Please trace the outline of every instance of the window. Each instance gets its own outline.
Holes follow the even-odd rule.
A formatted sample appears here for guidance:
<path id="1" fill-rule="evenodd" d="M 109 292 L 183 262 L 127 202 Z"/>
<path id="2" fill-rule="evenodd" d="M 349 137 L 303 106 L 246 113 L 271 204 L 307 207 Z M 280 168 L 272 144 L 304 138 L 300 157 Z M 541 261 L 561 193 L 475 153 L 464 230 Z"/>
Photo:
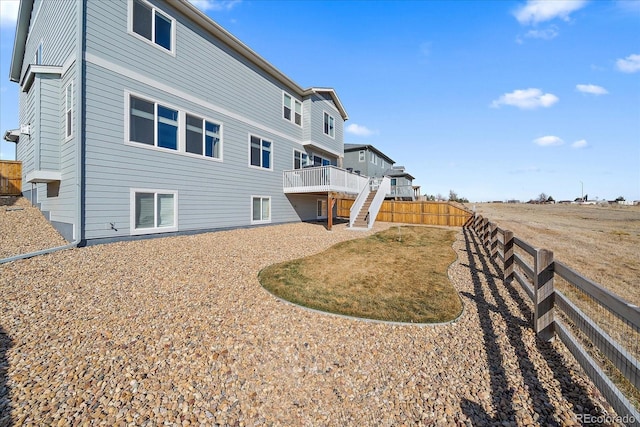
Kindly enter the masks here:
<path id="1" fill-rule="evenodd" d="M 395 178 L 393 178 L 389 181 L 391 181 L 391 186 L 396 186 L 397 184 L 397 179 Z"/>
<path id="2" fill-rule="evenodd" d="M 42 41 L 38 46 L 35 53 L 34 58 L 34 64 L 37 65 L 41 65 L 42 63 L 42 58 L 43 48 Z"/>
<path id="3" fill-rule="evenodd" d="M 139 234 L 163 232 L 177 231 L 177 193 L 172 191 L 152 190 L 131 190 L 131 205 L 132 209 L 131 226 L 131 234 Z"/>
<path id="4" fill-rule="evenodd" d="M 377 155 L 375 153 L 371 152 L 371 162 L 372 164 L 376 164 L 377 162 Z"/>
<path id="5" fill-rule="evenodd" d="M 364 150 L 360 150 L 359 153 L 359 162 L 364 162 L 365 160 L 365 152 Z"/>
<path id="6" fill-rule="evenodd" d="M 178 150 L 178 111 L 151 101 L 148 101 L 134 96 L 130 96 L 129 121 L 129 141 L 160 147 L 173 150 Z"/>
<path id="7" fill-rule="evenodd" d="M 73 105 L 73 83 L 71 82 L 66 86 L 65 93 L 65 139 L 69 139 L 72 135 L 72 127 Z"/>
<path id="8" fill-rule="evenodd" d="M 173 53 L 175 25 L 175 21 L 145 1 L 141 0 L 133 0 L 131 12 L 131 30 L 143 38 Z"/>
<path id="9" fill-rule="evenodd" d="M 287 94 L 283 92 L 283 119 L 294 122 L 297 126 L 302 126 L 302 106 L 301 102 Z"/>
<path id="10" fill-rule="evenodd" d="M 324 113 L 324 133 L 329 136 L 333 138 L 335 137 L 334 121 L 334 117 L 325 112 Z"/>
<path id="11" fill-rule="evenodd" d="M 256 167 L 267 169 L 272 169 L 272 143 L 256 136 L 250 135 L 250 165 Z"/>
<path id="12" fill-rule="evenodd" d="M 197 117 L 189 114 L 186 114 L 186 152 L 213 158 L 220 159 L 222 154 L 221 152 L 220 125 Z"/>
<path id="13" fill-rule="evenodd" d="M 251 224 L 262 223 L 266 223 L 271 221 L 270 210 L 270 197 L 252 196 L 252 217 Z"/>
<path id="14" fill-rule="evenodd" d="M 309 158 L 308 154 L 307 153 L 294 150 L 294 169 L 301 169 L 309 165 L 310 165 Z"/>

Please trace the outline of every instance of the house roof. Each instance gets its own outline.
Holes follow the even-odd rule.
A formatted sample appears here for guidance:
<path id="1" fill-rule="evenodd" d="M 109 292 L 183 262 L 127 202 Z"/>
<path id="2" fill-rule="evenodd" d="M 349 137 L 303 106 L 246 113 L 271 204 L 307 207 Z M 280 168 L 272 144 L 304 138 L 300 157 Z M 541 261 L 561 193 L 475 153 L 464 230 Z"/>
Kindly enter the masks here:
<path id="1" fill-rule="evenodd" d="M 204 29 L 243 56 L 279 82 L 296 92 L 301 98 L 314 94 L 324 94 L 330 97 L 344 120 L 348 120 L 348 115 L 334 89 L 315 87 L 304 89 L 230 33 L 210 18 L 187 0 L 176 0 L 170 4 Z M 19 82 L 25 53 L 25 47 L 34 0 L 21 0 L 19 10 L 10 71 L 10 81 Z"/>
<path id="2" fill-rule="evenodd" d="M 406 178 L 411 180 L 415 179 L 412 175 L 405 171 L 405 170 L 404 166 L 397 166 L 399 167 L 394 167 L 385 171 L 385 176 L 394 177 L 406 177 Z"/>
<path id="3" fill-rule="evenodd" d="M 344 152 L 350 152 L 363 150 L 367 150 L 371 151 L 375 153 L 391 164 L 395 163 L 395 161 L 372 145 L 366 144 L 354 144 L 344 143 Z"/>

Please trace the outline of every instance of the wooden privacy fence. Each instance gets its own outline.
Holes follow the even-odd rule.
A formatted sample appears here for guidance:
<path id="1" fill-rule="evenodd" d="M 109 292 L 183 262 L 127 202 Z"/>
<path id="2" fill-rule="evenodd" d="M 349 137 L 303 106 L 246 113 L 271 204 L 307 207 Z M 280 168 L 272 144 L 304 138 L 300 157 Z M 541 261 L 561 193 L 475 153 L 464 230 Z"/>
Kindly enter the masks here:
<path id="1" fill-rule="evenodd" d="M 474 231 L 478 239 L 486 248 L 491 258 L 499 258 L 502 262 L 504 286 L 514 281 L 518 282 L 534 304 L 533 326 L 540 339 L 549 340 L 556 336 L 562 341 L 621 418 L 623 423 L 640 427 L 640 414 L 628 397 L 637 400 L 640 388 L 640 368 L 638 362 L 640 355 L 640 308 L 633 305 L 555 259 L 552 251 L 536 248 L 516 237 L 511 231 L 502 229 L 482 216 L 475 216 L 466 226 Z"/>
<path id="2" fill-rule="evenodd" d="M 0 161 L 0 195 L 7 196 L 5 195 L 16 196 L 21 195 L 22 181 L 22 170 L 20 161 Z"/>
<path id="3" fill-rule="evenodd" d="M 446 202 L 406 201 L 398 201 L 389 200 L 384 201 L 376 218 L 377 221 L 413 224 L 450 226 L 456 226 L 460 227 L 466 224 L 474 216 L 471 212 L 461 207 Z M 340 199 L 338 202 L 337 215 L 343 217 L 349 217 L 350 209 L 354 202 L 353 200 L 345 199 Z"/>

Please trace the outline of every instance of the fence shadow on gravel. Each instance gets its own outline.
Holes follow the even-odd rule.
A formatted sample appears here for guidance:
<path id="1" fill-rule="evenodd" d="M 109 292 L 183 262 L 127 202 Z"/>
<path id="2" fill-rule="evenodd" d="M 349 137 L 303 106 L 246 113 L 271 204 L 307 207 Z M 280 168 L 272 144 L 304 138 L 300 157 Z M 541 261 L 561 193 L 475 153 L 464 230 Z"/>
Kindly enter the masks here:
<path id="1" fill-rule="evenodd" d="M 505 359 L 502 353 L 499 336 L 491 316 L 499 315 L 505 322 L 508 342 L 516 355 L 519 372 L 526 387 L 533 407 L 539 417 L 529 414 L 540 425 L 557 425 L 558 421 L 553 418 L 554 407 L 544 385 L 540 375 L 531 359 L 523 337 L 523 329 L 530 328 L 530 320 L 533 314 L 532 309 L 511 284 L 503 286 L 501 269 L 469 229 L 464 228 L 464 233 L 468 264 L 461 263 L 470 269 L 474 287 L 474 293 L 462 292 L 462 295 L 473 301 L 476 305 L 490 371 L 491 399 L 496 415 L 491 417 L 482 406 L 473 401 L 464 398 L 460 408 L 475 425 L 499 425 L 506 421 L 522 421 L 522 416 L 528 413 L 524 403 L 514 403 L 514 398 L 517 392 L 509 383 L 509 376 L 503 363 Z M 563 396 L 572 407 L 574 412 L 589 413 L 597 411 L 591 402 L 587 390 L 573 381 L 568 368 L 564 364 L 561 357 L 549 343 L 536 339 L 536 347 L 553 373 L 554 378 L 559 382 Z M 499 287 L 506 291 L 517 307 L 515 315 L 511 311 Z M 490 294 L 490 298 L 484 296 L 486 291 Z M 528 397 L 518 396 L 524 400 Z"/>
<path id="2" fill-rule="evenodd" d="M 10 390 L 8 384 L 8 367 L 9 369 L 7 354 L 12 345 L 12 340 L 2 327 L 0 325 L 0 426 L 5 426 L 9 427 L 13 425 L 10 415 Z"/>

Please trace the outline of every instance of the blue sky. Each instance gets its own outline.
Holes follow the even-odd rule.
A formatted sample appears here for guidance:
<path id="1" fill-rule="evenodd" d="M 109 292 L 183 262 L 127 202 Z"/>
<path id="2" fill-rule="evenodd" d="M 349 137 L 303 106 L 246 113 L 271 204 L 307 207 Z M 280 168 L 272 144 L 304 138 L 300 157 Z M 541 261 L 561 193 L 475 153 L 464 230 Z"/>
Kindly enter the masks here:
<path id="1" fill-rule="evenodd" d="M 303 87 L 324 86 L 335 88 L 351 119 L 345 123 L 345 142 L 373 144 L 413 174 L 423 193 L 448 195 L 450 189 L 473 201 L 518 199 L 526 201 L 544 192 L 558 200 L 579 198 L 583 186 L 590 198 L 640 200 L 640 0 L 404 1 L 382 2 L 350 1 L 193 1 L 203 11 Z M 0 132 L 17 127 L 17 85 L 8 80 L 15 25 L 16 2 L 1 0 L 0 55 Z M 2 140 L 0 158 L 13 159 L 15 146 Z"/>

